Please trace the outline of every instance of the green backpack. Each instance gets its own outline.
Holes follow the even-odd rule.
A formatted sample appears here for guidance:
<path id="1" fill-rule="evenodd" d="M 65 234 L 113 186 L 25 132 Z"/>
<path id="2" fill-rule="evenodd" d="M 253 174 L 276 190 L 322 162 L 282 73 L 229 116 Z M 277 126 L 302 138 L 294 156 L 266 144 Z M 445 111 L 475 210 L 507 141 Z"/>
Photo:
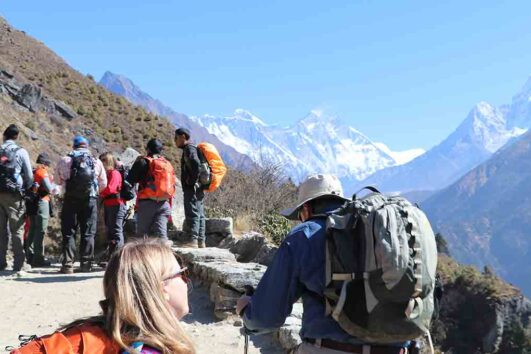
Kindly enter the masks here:
<path id="1" fill-rule="evenodd" d="M 326 264 L 326 289 L 324 295 L 328 313 L 338 322 L 342 329 L 351 335 L 367 342 L 384 344 L 412 340 L 428 333 L 434 307 L 433 296 L 436 275 L 437 257 L 435 237 L 428 219 L 420 209 L 401 196 L 385 196 L 372 187 L 367 187 L 372 193 L 360 199 L 354 199 L 330 214 L 327 219 Z"/>

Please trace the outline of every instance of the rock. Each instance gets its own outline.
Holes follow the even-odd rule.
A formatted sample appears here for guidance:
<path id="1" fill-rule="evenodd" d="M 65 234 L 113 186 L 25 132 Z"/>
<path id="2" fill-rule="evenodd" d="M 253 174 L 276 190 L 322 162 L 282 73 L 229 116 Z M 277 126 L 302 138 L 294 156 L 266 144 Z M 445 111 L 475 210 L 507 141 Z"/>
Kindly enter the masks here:
<path id="1" fill-rule="evenodd" d="M 284 349 L 288 352 L 295 348 L 302 342 L 299 334 L 301 327 L 299 326 L 283 326 L 278 330 L 277 337 L 278 340 L 283 349 Z"/>
<path id="2" fill-rule="evenodd" d="M 234 255 L 227 250 L 223 249 L 215 248 L 181 248 L 175 247 L 177 248 L 173 248 L 175 254 L 179 256 L 184 262 L 188 264 L 198 262 L 235 262 L 236 260 Z"/>
<path id="3" fill-rule="evenodd" d="M 76 118 L 78 116 L 77 115 L 70 106 L 63 102 L 54 100 L 53 102 L 54 104 L 55 110 L 63 117 L 70 121 Z"/>
<path id="4" fill-rule="evenodd" d="M 233 315 L 235 311 L 237 300 L 240 298 L 241 294 L 231 289 L 224 288 L 217 283 L 212 283 L 210 289 L 210 298 L 214 305 L 215 316 L 219 319 L 223 320 Z"/>
<path id="5" fill-rule="evenodd" d="M 117 158 L 123 163 L 123 165 L 130 168 L 140 154 L 139 152 L 132 148 L 128 147 L 121 154 L 117 154 Z"/>
<path id="6" fill-rule="evenodd" d="M 302 303 L 298 302 L 293 305 L 292 313 L 288 317 L 285 322 L 283 326 L 278 330 L 277 338 L 282 347 L 287 351 L 290 351 L 301 343 L 300 332 L 302 320 L 303 308 Z"/>
<path id="7" fill-rule="evenodd" d="M 16 96 L 15 99 L 19 104 L 27 108 L 32 112 L 36 112 L 41 108 L 42 94 L 41 90 L 38 86 L 31 84 L 25 84 L 20 90 Z"/>
<path id="8" fill-rule="evenodd" d="M 174 229 L 182 230 L 185 218 L 184 207 L 184 199 L 182 191 L 182 186 L 181 182 L 179 178 L 177 178 L 176 183 L 176 192 L 173 199 L 172 204 L 172 222 Z"/>
<path id="9" fill-rule="evenodd" d="M 225 235 L 233 234 L 233 220 L 230 216 L 226 218 L 210 218 L 206 219 L 205 228 L 207 234 L 215 233 Z"/>
<path id="10" fill-rule="evenodd" d="M 253 232 L 249 232 L 251 233 L 244 234 L 241 238 L 236 240 L 236 242 L 230 249 L 231 252 L 236 254 L 237 262 L 249 262 L 253 260 L 257 255 L 261 248 L 266 242 L 265 237 L 259 233 Z"/>
<path id="11" fill-rule="evenodd" d="M 260 248 L 256 256 L 254 257 L 253 262 L 255 262 L 263 265 L 268 266 L 270 265 L 275 254 L 278 249 L 278 247 L 273 245 L 269 243 L 264 243 Z"/>
<path id="12" fill-rule="evenodd" d="M 243 263 L 220 261 L 215 262 L 197 262 L 192 264 L 192 272 L 200 278 L 208 282 L 215 282 L 220 284 L 224 287 L 243 293 L 245 291 L 244 286 L 249 285 L 256 287 L 267 267 L 253 263 Z"/>

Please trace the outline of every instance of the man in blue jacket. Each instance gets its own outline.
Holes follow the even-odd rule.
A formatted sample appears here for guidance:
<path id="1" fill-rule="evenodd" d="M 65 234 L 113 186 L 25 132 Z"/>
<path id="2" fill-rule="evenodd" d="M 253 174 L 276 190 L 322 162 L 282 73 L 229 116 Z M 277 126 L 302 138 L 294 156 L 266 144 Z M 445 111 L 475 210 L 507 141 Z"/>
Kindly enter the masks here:
<path id="1" fill-rule="evenodd" d="M 388 354 L 404 354 L 406 343 L 399 343 L 393 346 L 371 345 L 347 334 L 332 317 L 326 314 L 323 294 L 325 287 L 325 259 L 326 213 L 340 207 L 344 202 L 341 184 L 335 175 L 315 175 L 307 178 L 299 187 L 297 205 L 293 208 L 280 213 L 290 220 L 301 220 L 301 224 L 293 228 L 281 244 L 271 264 L 265 273 L 252 297 L 244 296 L 238 300 L 237 312 L 242 316 L 246 328 L 252 331 L 269 331 L 281 327 L 291 312 L 293 304 L 301 298 L 304 310 L 300 334 L 303 343 L 295 350 L 295 354 L 331 353 Z"/>

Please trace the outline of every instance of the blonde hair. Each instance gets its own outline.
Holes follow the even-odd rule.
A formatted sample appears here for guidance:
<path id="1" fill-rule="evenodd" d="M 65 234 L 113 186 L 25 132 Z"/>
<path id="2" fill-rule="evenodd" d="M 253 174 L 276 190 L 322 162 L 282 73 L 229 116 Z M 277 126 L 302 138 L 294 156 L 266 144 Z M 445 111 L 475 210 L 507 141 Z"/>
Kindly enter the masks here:
<path id="1" fill-rule="evenodd" d="M 102 154 L 101 154 L 99 158 L 101 160 L 105 170 L 108 171 L 112 170 L 116 168 L 116 161 L 112 153 L 110 152 L 106 152 Z"/>
<path id="2" fill-rule="evenodd" d="M 148 239 L 128 243 L 112 255 L 105 272 L 103 283 L 105 300 L 99 302 L 103 311 L 103 316 L 96 317 L 80 320 L 63 327 L 63 329 L 89 322 L 101 324 L 109 336 L 123 349 L 131 353 L 140 353 L 129 346 L 133 343 L 138 341 L 159 350 L 164 354 L 195 354 L 196 352 L 192 342 L 185 333 L 178 319 L 168 304 L 163 291 L 163 280 L 172 275 L 175 264 L 175 257 L 170 247 L 157 239 Z"/>
<path id="3" fill-rule="evenodd" d="M 124 349 L 131 351 L 128 345 L 136 341 L 140 341 L 165 353 L 196 353 L 192 342 L 186 335 L 174 313 L 168 305 L 163 293 L 163 280 L 171 275 L 174 270 L 175 258 L 170 247 L 155 239 L 128 243 L 120 250 L 113 255 L 108 263 L 103 282 L 105 299 L 102 305 L 105 319 L 105 326 L 112 338 Z"/>

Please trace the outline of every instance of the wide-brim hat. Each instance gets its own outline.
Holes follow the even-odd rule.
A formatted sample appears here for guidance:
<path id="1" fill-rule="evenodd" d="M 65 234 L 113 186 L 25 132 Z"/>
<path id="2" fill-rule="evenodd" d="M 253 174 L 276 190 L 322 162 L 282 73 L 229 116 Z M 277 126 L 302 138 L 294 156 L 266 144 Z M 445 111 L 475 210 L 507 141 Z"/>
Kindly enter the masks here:
<path id="1" fill-rule="evenodd" d="M 290 220 L 298 220 L 298 209 L 304 204 L 315 199 L 323 197 L 334 197 L 341 200 L 347 200 L 343 195 L 343 191 L 340 180 L 335 175 L 325 174 L 318 174 L 307 177 L 305 181 L 299 186 L 297 202 L 296 206 L 281 211 L 280 214 Z"/>

